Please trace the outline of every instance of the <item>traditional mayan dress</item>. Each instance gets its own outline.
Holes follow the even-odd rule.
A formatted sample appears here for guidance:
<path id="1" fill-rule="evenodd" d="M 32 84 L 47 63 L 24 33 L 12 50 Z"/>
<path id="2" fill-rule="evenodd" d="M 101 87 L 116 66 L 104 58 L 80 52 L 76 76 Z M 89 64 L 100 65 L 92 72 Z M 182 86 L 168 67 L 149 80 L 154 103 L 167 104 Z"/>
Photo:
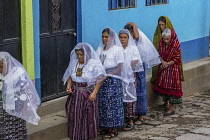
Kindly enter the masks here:
<path id="1" fill-rule="evenodd" d="M 88 86 L 87 81 L 89 81 L 89 78 L 95 78 L 101 74 L 94 65 L 96 63 L 94 60 L 90 59 L 87 64 L 86 64 L 82 70 L 82 76 L 80 77 L 76 76 L 76 71 L 73 71 L 71 75 L 73 82 L 72 90 L 73 92 L 72 94 L 70 93 L 67 100 L 66 105 L 66 111 L 68 118 L 68 134 L 70 139 L 77 140 L 81 140 L 92 139 L 96 138 L 97 134 L 98 122 L 98 107 L 97 100 L 96 98 L 93 102 L 88 99 L 89 95 L 93 92 L 94 88 L 94 86 Z M 79 67 L 77 62 L 77 64 L 70 66 L 75 68 Z"/>
<path id="2" fill-rule="evenodd" d="M 146 80 L 145 71 L 141 71 L 142 72 L 137 72 L 135 73 L 135 77 L 136 91 L 137 95 L 136 108 L 135 115 L 138 116 L 146 115 L 147 111 L 147 104 L 146 89 Z M 145 66 L 144 69 L 145 70 Z"/>
<path id="3" fill-rule="evenodd" d="M 138 29 L 139 37 L 140 37 L 138 41 L 134 39 L 140 54 L 142 60 L 144 64 L 144 71 L 143 71 L 136 73 L 135 72 L 136 82 L 136 92 L 137 96 L 136 109 L 136 116 L 139 116 L 146 115 L 147 109 L 146 89 L 146 76 L 145 67 L 148 68 L 150 68 L 159 64 L 160 62 L 159 55 L 157 51 L 152 43 L 142 31 Z"/>
<path id="4" fill-rule="evenodd" d="M 136 99 L 135 101 L 127 102 L 124 101 L 124 112 L 125 118 L 131 120 L 129 119 L 134 119 L 135 115 L 136 107 Z M 130 59 L 128 58 L 132 59 L 129 61 L 135 60 L 139 60 L 140 58 L 140 56 L 138 50 L 136 46 L 129 46 L 129 49 L 127 46 L 124 50 L 124 53 L 125 59 Z M 134 73 L 133 76 L 134 78 Z M 131 65 L 131 62 L 130 63 Z M 136 97 L 136 94 L 135 95 Z"/>
<path id="5" fill-rule="evenodd" d="M 135 115 L 138 116 L 146 115 L 147 111 L 147 104 L 146 89 L 146 77 L 145 64 L 143 64 L 144 68 L 144 70 L 140 72 L 135 72 L 134 74 L 135 78 L 136 90 L 136 94 L 137 98 L 136 105 Z M 134 39 L 134 40 L 136 44 L 137 45 L 138 45 L 138 41 Z M 142 52 L 140 49 L 139 52 Z M 142 58 L 142 55 L 141 56 Z"/>
<path id="6" fill-rule="evenodd" d="M 137 100 L 136 94 L 136 90 L 137 86 L 135 84 L 135 78 L 134 74 L 135 72 L 139 72 L 144 70 L 143 67 L 142 58 L 141 60 L 140 54 L 136 45 L 130 33 L 127 29 L 123 29 L 118 32 L 119 36 L 122 34 L 127 34 L 128 36 L 128 43 L 126 47 L 127 48 L 123 48 L 124 54 L 124 67 L 123 67 L 126 74 L 127 74 L 126 77 L 128 77 L 129 81 L 128 90 L 124 90 L 124 111 L 126 122 L 131 120 L 134 119 L 136 110 L 136 98 Z"/>
<path id="7" fill-rule="evenodd" d="M 136 87 L 137 100 L 136 105 L 136 116 L 139 116 L 146 115 L 147 111 L 147 106 L 146 89 L 146 74 L 145 67 L 148 68 L 150 68 L 159 64 L 160 62 L 159 55 L 157 51 L 154 46 L 144 33 L 140 30 L 138 28 L 138 32 L 140 37 L 138 41 L 134 39 L 135 42 L 139 51 L 142 61 L 143 61 L 144 71 L 139 72 L 135 73 L 136 81 L 135 79 Z"/>
<path id="8" fill-rule="evenodd" d="M 23 66 L 14 58 L 8 53 L 6 52 L 0 52 L 0 57 L 3 61 L 3 70 L 1 74 L 0 72 L 0 140 L 27 140 L 27 138 L 26 121 L 27 121 L 33 124 L 37 125 L 40 118 L 36 113 L 37 108 L 40 104 L 40 99 L 36 90 L 32 82 L 26 72 Z"/>
<path id="9" fill-rule="evenodd" d="M 117 77 L 110 77 L 103 82 L 100 89 L 98 93 L 99 121 L 99 128 L 116 128 L 123 127 L 124 123 L 124 118 L 123 97 L 123 93 L 122 80 L 121 80 L 115 75 Z M 98 47 L 97 51 L 96 51 L 101 60 L 104 67 L 107 73 L 111 73 L 109 72 L 113 70 L 119 65 L 117 64 L 123 63 L 124 60 L 123 55 L 123 49 L 119 47 L 114 45 L 107 50 L 103 50 L 103 47 Z"/>
<path id="10" fill-rule="evenodd" d="M 98 124 L 98 110 L 97 97 L 94 101 L 90 101 L 89 97 L 91 93 L 92 93 L 94 89 L 94 86 L 100 78 L 101 80 L 101 76 L 105 75 L 105 71 L 102 65 L 100 60 L 94 50 L 89 44 L 85 43 L 78 43 L 72 51 L 70 55 L 70 60 L 69 65 L 63 77 L 63 79 L 64 85 L 70 76 L 72 80 L 72 86 L 71 88 L 73 93 L 69 93 L 69 95 L 66 102 L 66 112 L 68 120 L 68 137 L 72 140 L 88 140 L 96 138 L 97 134 Z M 79 61 L 77 57 L 76 50 L 81 50 L 84 54 L 84 65 L 80 64 L 79 65 Z"/>
<path id="11" fill-rule="evenodd" d="M 158 50 L 160 40 L 162 37 L 162 32 L 159 26 L 160 25 L 157 25 L 154 35 L 153 39 L 153 43 L 156 49 Z M 152 69 L 152 76 L 150 80 L 153 84 L 154 83 L 157 75 L 158 70 L 158 66 L 154 66 Z M 170 28 L 174 30 L 174 28 L 170 20 L 167 16 L 163 16 L 161 17 L 165 17 L 166 21 L 165 26 L 166 28 Z M 184 81 L 183 68 L 182 63 L 180 65 L 181 69 L 181 73 L 182 75 L 181 74 L 182 81 Z"/>
<path id="12" fill-rule="evenodd" d="M 158 72 L 154 87 L 153 86 L 154 91 L 163 96 L 163 100 L 165 101 L 169 101 L 169 103 L 174 104 L 178 104 L 182 102 L 182 98 L 181 97 L 183 94 L 182 90 L 181 77 L 181 70 L 180 65 L 182 61 L 181 58 L 181 53 L 180 44 L 177 37 L 176 33 L 171 28 L 171 38 L 170 42 L 168 46 L 166 46 L 164 41 L 163 40 L 162 38 L 160 41 L 159 48 L 158 50 L 161 58 L 166 62 L 173 61 L 176 63 L 172 65 L 171 65 L 164 69 L 161 69 L 160 66 L 161 64 L 159 65 Z"/>

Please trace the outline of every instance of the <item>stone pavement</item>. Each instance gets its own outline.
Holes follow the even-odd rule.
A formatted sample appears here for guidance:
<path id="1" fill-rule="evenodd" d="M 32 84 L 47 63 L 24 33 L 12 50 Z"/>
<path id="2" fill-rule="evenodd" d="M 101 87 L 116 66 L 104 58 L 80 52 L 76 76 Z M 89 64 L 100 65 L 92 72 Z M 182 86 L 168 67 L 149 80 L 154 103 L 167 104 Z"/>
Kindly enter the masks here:
<path id="1" fill-rule="evenodd" d="M 161 105 L 153 107 L 148 110 L 147 116 L 145 116 L 145 120 L 144 125 L 139 126 L 135 126 L 135 129 L 131 131 L 119 131 L 119 135 L 111 140 L 210 140 L 210 90 L 206 90 L 208 91 L 198 93 L 194 93 L 194 94 L 188 97 L 183 97 L 183 103 L 179 105 L 176 105 L 176 114 L 171 116 L 163 117 L 163 109 Z M 101 136 L 97 136 L 99 137 L 95 140 L 101 140 L 105 139 Z"/>

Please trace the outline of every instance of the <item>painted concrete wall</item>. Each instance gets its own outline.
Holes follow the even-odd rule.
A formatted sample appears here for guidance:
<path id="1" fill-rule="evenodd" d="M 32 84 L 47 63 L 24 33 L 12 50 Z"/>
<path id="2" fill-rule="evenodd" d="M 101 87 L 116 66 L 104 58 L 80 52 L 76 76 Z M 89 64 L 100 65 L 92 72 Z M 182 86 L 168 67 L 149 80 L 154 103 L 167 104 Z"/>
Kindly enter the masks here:
<path id="1" fill-rule="evenodd" d="M 90 43 L 96 49 L 101 39 L 101 31 L 107 26 L 111 27 L 117 32 L 124 27 L 127 22 L 135 22 L 139 28 L 141 30 L 147 35 L 150 40 L 152 40 L 155 29 L 157 25 L 157 21 L 159 17 L 163 15 L 169 17 L 177 33 L 179 39 L 181 43 L 183 59 L 184 63 L 197 60 L 208 56 L 208 41 L 210 20 L 209 11 L 209 1 L 205 0 L 189 0 L 185 1 L 181 0 L 169 0 L 169 4 L 163 5 L 149 6 L 145 6 L 145 0 L 137 0 L 137 8 L 117 10 L 108 11 L 108 1 L 106 0 L 94 1 L 96 0 L 82 0 L 81 13 L 82 11 L 82 41 Z"/>
<path id="2" fill-rule="evenodd" d="M 35 79 L 34 76 L 34 47 L 33 30 L 33 22 L 32 5 L 32 1 L 30 0 L 21 0 L 21 38 L 22 56 L 22 62 L 27 72 L 31 79 Z"/>
<path id="3" fill-rule="evenodd" d="M 40 32 L 39 27 L 39 0 L 32 0 L 33 4 L 33 24 L 34 32 L 33 36 L 34 40 L 34 57 L 35 73 L 35 85 L 37 90 L 40 96 L 41 92 L 40 81 L 40 40 L 39 36 Z"/>

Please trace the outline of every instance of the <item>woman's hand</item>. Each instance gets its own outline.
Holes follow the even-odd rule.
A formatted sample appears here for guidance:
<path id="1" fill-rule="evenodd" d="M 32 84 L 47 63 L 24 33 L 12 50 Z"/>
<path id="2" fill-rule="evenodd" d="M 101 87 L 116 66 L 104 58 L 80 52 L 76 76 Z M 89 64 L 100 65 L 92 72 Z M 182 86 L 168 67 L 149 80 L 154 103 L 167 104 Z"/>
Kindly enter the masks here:
<path id="1" fill-rule="evenodd" d="M 96 98 L 96 93 L 93 91 L 89 96 L 89 100 L 92 101 L 94 101 Z"/>
<path id="2" fill-rule="evenodd" d="M 69 93 L 73 93 L 72 90 L 71 86 L 69 89 L 67 86 L 66 91 Z"/>
<path id="3" fill-rule="evenodd" d="M 162 64 L 165 69 L 168 65 L 168 63 L 166 61 L 162 61 Z"/>

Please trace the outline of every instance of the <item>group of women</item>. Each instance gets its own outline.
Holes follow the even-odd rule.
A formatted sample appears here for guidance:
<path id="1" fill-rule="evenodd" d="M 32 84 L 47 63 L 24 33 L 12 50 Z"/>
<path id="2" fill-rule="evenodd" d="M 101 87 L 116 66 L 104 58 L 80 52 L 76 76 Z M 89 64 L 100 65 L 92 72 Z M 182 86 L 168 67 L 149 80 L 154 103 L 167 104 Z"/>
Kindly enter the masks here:
<path id="1" fill-rule="evenodd" d="M 175 113 L 174 108 L 174 104 L 181 103 L 182 90 L 181 83 L 183 77 L 180 44 L 172 25 L 167 17 L 163 16 L 158 19 L 158 25 L 154 37 L 154 46 L 142 31 L 140 31 L 134 23 L 130 22 L 125 25 L 124 29 L 120 30 L 118 36 L 112 28 L 105 28 L 102 32 L 102 40 L 95 52 L 89 43 L 80 43 L 75 46 L 70 55 L 70 60 L 69 65 L 63 77 L 63 81 L 67 86 L 66 90 L 69 94 L 66 104 L 66 111 L 68 119 L 68 139 L 73 140 L 92 140 L 98 135 L 104 135 L 105 138 L 112 138 L 118 135 L 118 128 L 122 128 L 126 131 L 132 130 L 135 125 L 141 125 L 143 122 L 143 115 L 146 115 L 147 111 L 146 90 L 146 81 L 145 68 L 153 68 L 151 81 L 154 85 L 153 90 L 163 97 L 165 110 L 164 116 L 172 115 Z"/>
<path id="2" fill-rule="evenodd" d="M 169 19 L 165 16 L 161 16 L 158 20 L 158 25 L 154 34 L 153 45 L 141 30 L 140 31 L 134 23 L 130 22 L 125 25 L 124 29 L 120 30 L 118 34 L 111 28 L 105 28 L 102 32 L 102 40 L 96 51 L 87 43 L 80 43 L 75 46 L 70 55 L 70 60 L 69 65 L 63 77 L 63 82 L 67 85 L 66 90 L 69 94 L 66 104 L 66 111 L 68 119 L 68 138 L 71 140 L 92 140 L 98 135 L 104 135 L 105 138 L 112 138 L 118 135 L 118 128 L 122 128 L 126 131 L 132 130 L 135 125 L 141 125 L 143 122 L 143 117 L 147 112 L 146 89 L 146 81 L 145 68 L 152 68 L 152 76 L 151 81 L 155 92 L 163 97 L 165 111 L 164 116 L 175 114 L 174 105 L 182 102 L 182 95 L 183 95 L 181 83 L 184 79 L 182 65 L 180 45 L 177 36 Z M 26 121 L 36 125 L 40 119 L 36 112 L 37 109 L 40 104 L 40 99 L 34 86 L 23 66 L 14 58 L 9 53 L 0 51 L 0 140 L 27 140 Z"/>

